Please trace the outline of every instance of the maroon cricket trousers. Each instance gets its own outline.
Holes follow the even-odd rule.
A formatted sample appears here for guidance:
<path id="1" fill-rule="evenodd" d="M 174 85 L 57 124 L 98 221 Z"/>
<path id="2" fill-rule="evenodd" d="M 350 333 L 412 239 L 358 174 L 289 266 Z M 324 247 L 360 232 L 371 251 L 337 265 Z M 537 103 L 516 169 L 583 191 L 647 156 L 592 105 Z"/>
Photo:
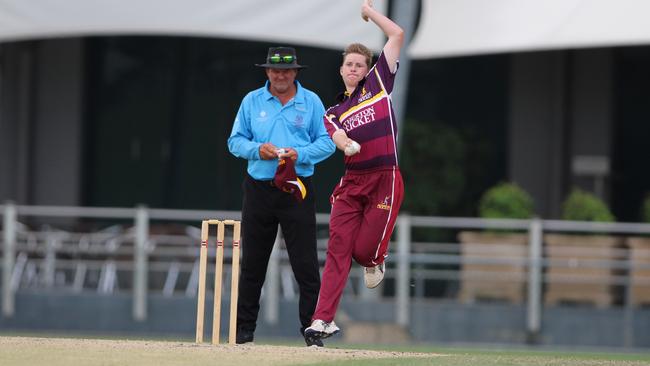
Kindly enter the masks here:
<path id="1" fill-rule="evenodd" d="M 317 306 L 313 318 L 329 322 L 333 320 L 349 275 L 353 259 L 362 266 L 369 267 L 382 263 L 387 255 L 388 246 L 402 201 L 404 189 L 401 174 L 397 166 L 363 171 L 347 171 L 333 192 L 330 198 L 332 205 L 329 229 L 330 236 L 327 249 L 327 255 L 321 281 L 321 286 Z"/>

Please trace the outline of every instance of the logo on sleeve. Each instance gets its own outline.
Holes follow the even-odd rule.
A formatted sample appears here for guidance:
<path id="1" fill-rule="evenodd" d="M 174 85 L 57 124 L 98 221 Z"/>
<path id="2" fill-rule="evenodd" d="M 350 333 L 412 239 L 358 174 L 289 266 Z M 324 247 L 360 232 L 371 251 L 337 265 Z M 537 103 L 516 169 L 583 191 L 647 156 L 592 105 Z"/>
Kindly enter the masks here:
<path id="1" fill-rule="evenodd" d="M 377 204 L 377 208 L 385 210 L 389 210 L 391 209 L 391 205 L 392 197 L 390 196 L 386 196 L 383 201 L 383 202 Z"/>

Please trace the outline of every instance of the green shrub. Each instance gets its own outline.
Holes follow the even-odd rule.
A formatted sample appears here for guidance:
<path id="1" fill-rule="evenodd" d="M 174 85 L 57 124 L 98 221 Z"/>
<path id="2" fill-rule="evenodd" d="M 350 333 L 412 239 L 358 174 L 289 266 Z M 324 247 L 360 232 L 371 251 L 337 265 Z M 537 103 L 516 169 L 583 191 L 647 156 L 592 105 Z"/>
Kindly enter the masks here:
<path id="1" fill-rule="evenodd" d="M 593 194 L 584 191 L 577 188 L 574 188 L 573 190 L 564 202 L 562 207 L 563 211 L 562 216 L 563 220 L 580 221 L 612 222 L 616 220 L 606 204 L 599 198 Z"/>
<path id="2" fill-rule="evenodd" d="M 647 193 L 645 198 L 642 204 L 641 214 L 641 218 L 644 223 L 650 223 L 650 193 Z"/>
<path id="3" fill-rule="evenodd" d="M 483 218 L 500 218 L 527 219 L 532 217 L 534 213 L 534 204 L 531 196 L 517 185 L 513 183 L 501 183 L 487 190 L 480 199 L 479 208 L 479 216 Z"/>

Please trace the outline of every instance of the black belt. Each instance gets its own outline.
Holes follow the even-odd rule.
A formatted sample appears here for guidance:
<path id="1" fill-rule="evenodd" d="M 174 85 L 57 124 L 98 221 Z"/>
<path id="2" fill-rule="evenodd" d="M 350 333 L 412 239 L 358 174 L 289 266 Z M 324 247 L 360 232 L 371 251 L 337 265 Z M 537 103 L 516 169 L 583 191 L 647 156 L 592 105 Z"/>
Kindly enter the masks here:
<path id="1" fill-rule="evenodd" d="M 263 184 L 267 184 L 271 186 L 272 187 L 276 187 L 274 183 L 274 179 L 266 180 L 260 180 L 256 179 L 249 175 L 248 174 L 248 178 L 256 182 L 260 182 Z M 309 177 L 297 176 L 304 182 L 310 181 L 311 177 Z"/>

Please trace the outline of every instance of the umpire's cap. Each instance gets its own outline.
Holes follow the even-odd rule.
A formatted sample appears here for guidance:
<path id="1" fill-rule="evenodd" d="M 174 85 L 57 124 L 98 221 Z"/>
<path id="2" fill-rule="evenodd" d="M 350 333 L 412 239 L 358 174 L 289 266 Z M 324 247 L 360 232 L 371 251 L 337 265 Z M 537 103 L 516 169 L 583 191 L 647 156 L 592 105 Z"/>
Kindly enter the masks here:
<path id="1" fill-rule="evenodd" d="M 286 69 L 302 69 L 308 67 L 304 65 L 299 65 L 297 62 L 297 58 L 295 49 L 291 47 L 273 47 L 269 48 L 265 64 L 255 64 L 255 66 L 267 68 Z"/>

